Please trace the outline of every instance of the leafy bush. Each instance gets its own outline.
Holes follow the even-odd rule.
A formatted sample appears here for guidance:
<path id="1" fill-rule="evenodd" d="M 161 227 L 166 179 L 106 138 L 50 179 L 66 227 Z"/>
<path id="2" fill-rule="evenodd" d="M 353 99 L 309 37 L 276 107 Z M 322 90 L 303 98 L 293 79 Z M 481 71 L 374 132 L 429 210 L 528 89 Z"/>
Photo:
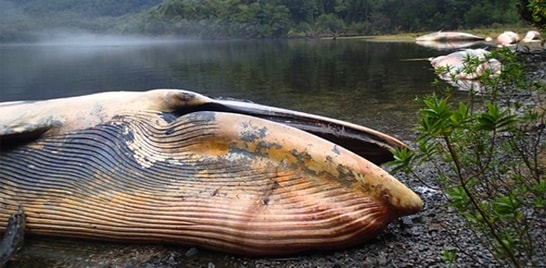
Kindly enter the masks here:
<path id="1" fill-rule="evenodd" d="M 395 152 L 395 160 L 391 163 L 395 170 L 402 170 L 419 177 L 417 170 L 426 165 L 436 170 L 438 176 L 436 183 L 449 198 L 449 205 L 457 210 L 465 220 L 466 226 L 473 229 L 477 239 L 502 263 L 509 263 L 515 267 L 540 266 L 546 258 L 545 243 L 540 239 L 545 229 L 546 182 L 544 173 L 546 154 L 545 144 L 546 102 L 546 86 L 544 82 L 527 79 L 523 67 L 516 54 L 506 49 L 491 52 L 491 56 L 503 62 L 502 74 L 496 76 L 486 73 L 479 79 L 481 83 L 480 91 L 471 90 L 466 101 L 452 102 L 449 89 L 443 97 L 433 94 L 420 99 L 425 106 L 419 110 L 419 120 L 416 129 L 418 133 L 415 150 L 400 150 Z M 465 62 L 464 70 L 475 70 L 480 62 L 472 59 Z M 455 260 L 453 252 L 444 253 L 444 260 Z M 459 249 L 467 254 L 480 254 Z"/>

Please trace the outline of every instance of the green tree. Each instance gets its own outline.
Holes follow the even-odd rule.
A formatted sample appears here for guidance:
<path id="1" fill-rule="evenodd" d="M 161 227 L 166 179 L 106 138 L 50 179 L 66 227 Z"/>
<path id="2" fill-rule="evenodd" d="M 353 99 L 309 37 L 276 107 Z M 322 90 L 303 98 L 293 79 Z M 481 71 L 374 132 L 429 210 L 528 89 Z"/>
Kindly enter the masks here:
<path id="1" fill-rule="evenodd" d="M 318 17 L 315 25 L 324 31 L 327 31 L 331 33 L 336 33 L 343 29 L 344 28 L 344 24 L 342 20 L 340 18 L 333 14 L 323 14 Z"/>
<path id="2" fill-rule="evenodd" d="M 546 2 L 543 0 L 518 0 L 517 6 L 519 13 L 523 19 L 527 21 L 532 23 L 543 30 L 546 30 Z"/>

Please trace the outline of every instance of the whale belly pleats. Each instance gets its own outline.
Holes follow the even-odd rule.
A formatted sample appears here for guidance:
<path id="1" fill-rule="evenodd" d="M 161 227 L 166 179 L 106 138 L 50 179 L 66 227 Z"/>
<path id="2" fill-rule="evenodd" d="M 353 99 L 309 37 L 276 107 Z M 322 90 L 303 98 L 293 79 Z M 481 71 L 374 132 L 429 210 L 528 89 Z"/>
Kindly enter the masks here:
<path id="1" fill-rule="evenodd" d="M 27 218 L 27 234 L 65 236 L 122 241 L 183 243 L 199 245 L 228 252 L 256 254 L 284 254 L 309 249 L 326 249 L 360 243 L 371 238 L 398 215 L 390 215 L 382 201 L 366 195 L 356 186 L 358 174 L 343 171 L 343 157 L 356 158 L 351 153 L 324 141 L 314 142 L 320 138 L 287 126 L 247 116 L 217 112 L 197 112 L 174 118 L 152 111 L 121 114 L 110 121 L 93 127 L 35 140 L 3 152 L 0 156 L 0 228 L 4 228 L 8 218 L 20 205 L 24 207 Z M 317 158 L 315 150 L 326 156 Z"/>

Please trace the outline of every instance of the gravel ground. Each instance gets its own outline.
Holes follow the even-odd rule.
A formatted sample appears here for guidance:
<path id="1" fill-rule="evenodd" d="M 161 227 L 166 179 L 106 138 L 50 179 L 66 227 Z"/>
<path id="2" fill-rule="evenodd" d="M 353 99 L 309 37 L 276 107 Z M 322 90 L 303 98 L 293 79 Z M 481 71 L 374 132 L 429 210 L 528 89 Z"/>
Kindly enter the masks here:
<path id="1" fill-rule="evenodd" d="M 426 204 L 423 211 L 415 215 L 403 218 L 393 223 L 373 241 L 351 249 L 331 252 L 316 252 L 281 258 L 257 258 L 229 255 L 188 247 L 155 245 L 151 246 L 139 245 L 110 244 L 69 240 L 29 239 L 24 249 L 15 260 L 10 263 L 7 267 L 34 267 L 38 266 L 76 267 L 230 267 L 451 267 L 500 267 L 507 266 L 497 262 L 477 241 L 475 234 L 464 226 L 462 218 L 446 206 L 448 200 L 442 193 L 425 187 L 420 183 L 402 174 L 394 174 L 421 195 Z M 522 54 L 529 67 L 528 72 L 531 79 L 546 80 L 546 52 L 535 53 Z M 443 255 L 444 251 L 455 252 L 457 257 L 452 265 L 444 260 Z M 428 170 L 423 170 L 421 175 L 433 182 L 436 175 Z M 546 243 L 543 239 L 542 245 L 546 248 Z"/>

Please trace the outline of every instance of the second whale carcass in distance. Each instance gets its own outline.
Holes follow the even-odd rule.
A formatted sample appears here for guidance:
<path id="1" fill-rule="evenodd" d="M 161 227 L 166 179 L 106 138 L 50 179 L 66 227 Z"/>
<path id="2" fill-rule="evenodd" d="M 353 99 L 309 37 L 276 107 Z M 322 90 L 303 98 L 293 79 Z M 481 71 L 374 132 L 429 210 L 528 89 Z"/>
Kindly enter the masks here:
<path id="1" fill-rule="evenodd" d="M 512 31 L 504 31 L 504 32 L 498 35 L 496 39 L 497 44 L 501 47 L 504 46 L 512 46 L 518 44 L 520 41 L 520 36 L 516 33 Z"/>
<path id="2" fill-rule="evenodd" d="M 22 208 L 26 218 L 25 233 L 31 236 L 69 237 L 129 242 L 171 243 L 198 246 L 230 253 L 254 255 L 284 255 L 310 250 L 326 250 L 350 247 L 371 240 L 391 222 L 399 217 L 418 212 L 424 206 L 419 196 L 377 165 L 392 158 L 391 149 L 406 146 L 399 140 L 377 131 L 350 123 L 321 116 L 241 101 L 215 99 L 185 90 L 160 89 L 143 92 L 112 92 L 76 97 L 30 102 L 9 102 L 0 104 L 0 219 L 0 231 L 5 231 L 8 218 Z"/>
<path id="3" fill-rule="evenodd" d="M 446 41 L 489 41 L 492 39 L 489 37 L 482 37 L 474 35 L 469 33 L 449 31 L 443 32 L 444 31 L 435 32 L 417 37 L 415 41 L 439 41 L 437 42 Z"/>

